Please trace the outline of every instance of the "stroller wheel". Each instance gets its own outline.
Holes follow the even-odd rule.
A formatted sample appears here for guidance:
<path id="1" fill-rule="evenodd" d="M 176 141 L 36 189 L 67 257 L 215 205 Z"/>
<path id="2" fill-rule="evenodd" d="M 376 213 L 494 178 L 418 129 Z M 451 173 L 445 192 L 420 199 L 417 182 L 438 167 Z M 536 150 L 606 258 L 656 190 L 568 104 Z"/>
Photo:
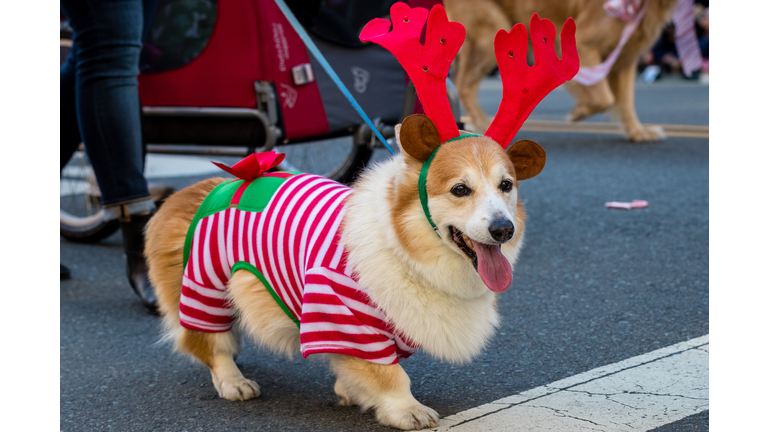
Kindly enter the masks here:
<path id="1" fill-rule="evenodd" d="M 79 150 L 75 152 L 68 163 L 61 172 L 60 185 L 60 235 L 72 241 L 88 243 L 94 243 L 114 233 L 119 227 L 118 220 L 108 220 L 101 205 L 101 195 L 90 163 L 82 146 Z"/>

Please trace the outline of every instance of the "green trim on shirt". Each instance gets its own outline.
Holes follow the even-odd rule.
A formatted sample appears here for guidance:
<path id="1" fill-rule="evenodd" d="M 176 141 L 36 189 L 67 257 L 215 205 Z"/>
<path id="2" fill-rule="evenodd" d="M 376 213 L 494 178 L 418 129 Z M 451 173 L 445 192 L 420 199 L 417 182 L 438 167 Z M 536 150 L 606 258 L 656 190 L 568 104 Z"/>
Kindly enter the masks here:
<path id="1" fill-rule="evenodd" d="M 295 323 L 298 328 L 300 328 L 300 322 L 296 319 L 282 300 L 274 290 L 260 271 L 256 267 L 249 263 L 244 261 L 240 261 L 235 263 L 230 274 L 234 275 L 235 272 L 239 270 L 246 270 L 252 273 L 259 279 L 270 294 L 286 315 Z"/>
<path id="2" fill-rule="evenodd" d="M 206 197 L 198 209 L 191 223 L 186 236 L 183 255 L 183 269 L 185 269 L 191 253 L 191 247 L 197 225 L 201 219 L 216 213 L 229 207 L 229 204 L 238 187 L 243 183 L 243 180 L 231 180 L 223 183 L 214 188 Z"/>
<path id="3" fill-rule="evenodd" d="M 276 191 L 287 179 L 275 177 L 261 177 L 254 180 L 243 193 L 238 204 L 237 209 L 244 211 L 260 212 L 264 210 Z"/>

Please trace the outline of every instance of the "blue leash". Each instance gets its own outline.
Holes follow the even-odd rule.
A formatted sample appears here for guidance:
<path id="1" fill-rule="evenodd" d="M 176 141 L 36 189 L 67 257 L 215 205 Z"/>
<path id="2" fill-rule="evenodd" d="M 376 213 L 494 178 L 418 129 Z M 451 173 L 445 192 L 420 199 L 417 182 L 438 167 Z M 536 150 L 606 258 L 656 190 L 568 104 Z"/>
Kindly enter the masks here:
<path id="1" fill-rule="evenodd" d="M 391 154 L 394 155 L 395 153 L 381 134 L 350 93 L 316 46 L 304 29 L 284 2 L 283 0 L 275 0 L 275 2 L 299 36 L 305 45 L 328 74 L 351 104 Z"/>

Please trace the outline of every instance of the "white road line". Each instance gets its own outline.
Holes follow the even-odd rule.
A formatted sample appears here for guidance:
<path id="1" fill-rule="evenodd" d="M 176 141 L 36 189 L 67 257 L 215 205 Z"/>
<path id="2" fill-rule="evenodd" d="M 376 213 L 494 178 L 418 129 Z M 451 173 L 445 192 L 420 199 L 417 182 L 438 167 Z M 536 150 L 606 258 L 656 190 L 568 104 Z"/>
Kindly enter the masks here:
<path id="1" fill-rule="evenodd" d="M 514 395 L 441 419 L 441 425 L 434 431 L 468 432 L 473 431 L 526 431 L 646 431 L 709 409 L 709 335 L 697 338 L 599 368 Z"/>

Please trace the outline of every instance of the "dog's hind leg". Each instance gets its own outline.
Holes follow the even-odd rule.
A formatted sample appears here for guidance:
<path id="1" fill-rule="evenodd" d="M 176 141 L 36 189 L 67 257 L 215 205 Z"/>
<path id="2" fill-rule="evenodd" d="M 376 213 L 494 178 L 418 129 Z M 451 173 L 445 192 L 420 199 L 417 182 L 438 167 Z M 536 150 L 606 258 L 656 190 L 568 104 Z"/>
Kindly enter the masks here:
<path id="1" fill-rule="evenodd" d="M 177 343 L 177 350 L 190 354 L 210 368 L 213 383 L 220 397 L 233 401 L 240 401 L 255 398 L 261 394 L 257 383 L 244 377 L 236 365 L 234 359 L 240 350 L 240 334 L 236 327 L 229 331 L 218 333 L 202 332 L 183 328 Z"/>
<path id="2" fill-rule="evenodd" d="M 584 86 L 578 83 L 571 81 L 566 83 L 566 88 L 572 96 L 576 99 L 576 103 L 569 113 L 566 118 L 567 121 L 576 122 L 605 111 L 612 107 L 615 102 L 615 99 L 605 79 L 592 86 Z"/>
<path id="3" fill-rule="evenodd" d="M 149 276 L 155 288 L 165 328 L 166 339 L 173 340 L 176 351 L 189 354 L 210 368 L 214 384 L 221 397 L 230 400 L 244 400 L 259 396 L 259 387 L 255 382 L 245 379 L 233 361 L 240 348 L 240 338 L 239 331 L 236 327 L 229 331 L 220 333 L 210 333 L 191 330 L 181 326 L 179 312 L 180 299 L 182 290 L 183 254 L 185 238 L 196 211 L 210 191 L 226 180 L 221 177 L 202 181 L 180 191 L 169 197 L 150 222 L 147 228 L 145 254 L 149 264 Z"/>
<path id="4" fill-rule="evenodd" d="M 659 127 L 647 127 L 642 125 L 637 116 L 635 108 L 635 88 L 636 70 L 635 63 L 633 62 L 622 68 L 614 68 L 609 74 L 607 78 L 616 100 L 615 110 L 624 127 L 628 139 L 635 142 L 648 141 L 657 141 L 664 138 L 663 130 Z"/>
<path id="5" fill-rule="evenodd" d="M 183 328 L 180 323 L 179 308 L 182 289 L 183 261 L 183 253 L 186 234 L 198 208 L 210 191 L 226 180 L 221 178 L 215 178 L 202 181 L 184 189 L 169 197 L 150 222 L 147 228 L 145 254 L 149 264 L 149 277 L 155 287 L 160 310 L 164 323 L 166 338 L 173 341 L 176 351 L 189 354 L 210 368 L 214 384 L 221 397 L 231 400 L 242 400 L 259 396 L 259 388 L 255 382 L 245 379 L 237 368 L 233 359 L 240 350 L 240 336 L 237 328 L 221 333 L 207 333 Z"/>
<path id="6" fill-rule="evenodd" d="M 606 79 L 604 79 L 591 86 L 585 86 L 572 80 L 565 83 L 566 88 L 575 99 L 576 103 L 565 120 L 575 122 L 605 111 L 612 107 L 615 102 L 615 97 L 610 88 Z M 597 65 L 602 61 L 598 50 L 585 48 L 577 44 L 578 51 L 581 65 Z"/>
<path id="7" fill-rule="evenodd" d="M 439 415 L 432 409 L 419 403 L 412 395 L 410 389 L 410 379 L 399 364 L 389 365 L 384 365 L 373 363 L 354 357 L 338 354 L 329 354 L 331 367 L 337 378 L 334 389 L 339 398 L 342 405 L 358 405 L 364 410 L 374 407 L 377 420 L 382 424 L 407 430 L 437 427 L 439 423 Z"/>

